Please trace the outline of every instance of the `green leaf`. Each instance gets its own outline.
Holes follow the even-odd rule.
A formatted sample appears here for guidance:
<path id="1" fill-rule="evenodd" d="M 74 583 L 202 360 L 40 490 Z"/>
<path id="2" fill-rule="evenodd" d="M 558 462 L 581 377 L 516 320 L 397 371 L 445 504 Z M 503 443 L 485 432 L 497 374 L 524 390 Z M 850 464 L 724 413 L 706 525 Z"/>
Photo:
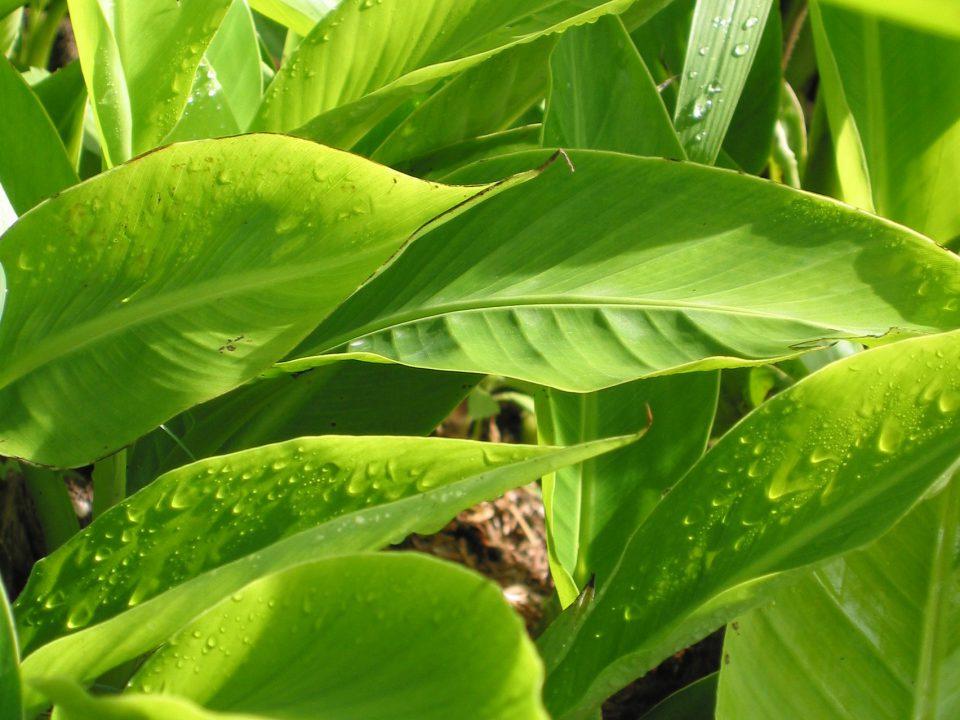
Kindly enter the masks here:
<path id="1" fill-rule="evenodd" d="M 773 144 L 770 161 L 770 175 L 772 179 L 800 189 L 806 167 L 808 151 L 807 130 L 802 106 L 791 86 L 784 80 L 782 88 Z"/>
<path id="2" fill-rule="evenodd" d="M 772 144 L 775 138 L 774 130 L 779 108 L 782 83 L 781 58 L 783 43 L 780 13 L 774 11 L 769 13 L 760 39 L 758 48 L 723 141 L 721 156 L 728 154 L 740 169 L 751 174 L 759 175 L 767 166 Z"/>
<path id="3" fill-rule="evenodd" d="M 63 143 L 43 106 L 24 80 L 6 58 L 0 56 L 0 94 L 5 102 L 0 117 L 0 141 L 3 145 L 3 151 L 0 155 L 0 181 L 13 208 L 20 215 L 42 200 L 80 181 L 68 159 Z"/>
<path id="4" fill-rule="evenodd" d="M 856 211 L 844 205 L 755 178 L 696 165 L 590 151 L 570 152 L 575 172 L 556 162 L 533 181 L 500 195 L 417 240 L 390 267 L 339 307 L 294 353 L 307 356 L 349 345 L 350 350 L 370 352 L 418 367 L 498 374 L 574 391 L 593 390 L 656 374 L 759 363 L 830 343 L 831 339 L 883 334 L 894 328 L 923 332 L 960 327 L 960 259 L 901 226 Z M 542 161 L 543 155 L 530 152 L 495 160 L 451 176 L 461 181 L 504 176 Z"/>
<path id="5" fill-rule="evenodd" d="M 251 12 L 244 0 L 234 0 L 206 51 L 206 57 L 222 88 L 227 103 L 241 130 L 248 127 L 260 103 L 262 92 L 262 79 L 259 46 Z"/>
<path id="6" fill-rule="evenodd" d="M 960 675 L 960 569 L 960 483 L 955 480 L 935 496 L 923 502 L 886 535 L 865 550 L 852 552 L 806 576 L 803 580 L 777 593 L 773 602 L 746 615 L 728 627 L 724 648 L 730 662 L 722 666 L 717 717 L 745 719 L 757 717 L 845 719 L 874 717 L 951 718 L 960 712 L 957 680 Z M 960 403 L 960 395 L 944 396 L 947 402 Z"/>
<path id="7" fill-rule="evenodd" d="M 867 544 L 895 523 L 960 457 L 960 332 L 901 341 L 840 360 L 798 382 L 751 413 L 713 447 L 671 491 L 633 535 L 610 576 L 597 578 L 596 597 L 585 606 L 570 607 L 541 637 L 541 647 L 549 670 L 545 696 L 550 714 L 558 720 L 588 717 L 606 697 L 666 657 L 770 596 L 771 583 L 793 570 Z"/>
<path id="8" fill-rule="evenodd" d="M 960 234 L 960 217 L 955 210 L 960 201 L 960 77 L 954 70 L 960 65 L 960 38 L 944 38 L 878 20 L 873 17 L 825 6 L 819 10 L 814 4 L 812 18 L 819 62 L 828 71 L 821 74 L 831 131 L 838 151 L 838 167 L 845 200 L 910 226 L 945 244 Z"/>
<path id="9" fill-rule="evenodd" d="M 74 176 L 80 153 L 87 96 L 79 61 L 75 60 L 66 66 L 38 81 L 32 86 L 32 90 L 40 101 L 54 125 L 66 150 L 67 156 Z"/>
<path id="10" fill-rule="evenodd" d="M 636 381 L 593 393 L 575 394 L 546 389 L 536 395 L 539 432 L 545 443 L 566 445 L 650 428 L 636 444 L 576 466 L 563 469 L 542 481 L 552 573 L 556 580 L 562 605 L 570 605 L 594 573 L 605 575 L 632 533 L 682 475 L 699 459 L 705 449 L 716 407 L 720 373 L 706 372 Z"/>
<path id="11" fill-rule="evenodd" d="M 706 164 L 714 164 L 757 52 L 770 9 L 771 0 L 698 0 L 691 27 L 674 118 L 681 142 L 689 159 Z"/>
<path id="12" fill-rule="evenodd" d="M 541 702 L 542 665 L 520 619 L 505 601 L 499 587 L 468 569 L 425 556 L 395 553 L 337 557 L 295 567 L 259 580 L 217 605 L 172 637 L 131 680 L 131 689 L 186 697 L 216 711 L 259 713 L 266 717 L 385 720 L 399 718 L 426 720 L 466 717 L 478 720 L 547 720 Z"/>
<path id="13" fill-rule="evenodd" d="M 263 15 L 303 36 L 307 35 L 317 23 L 339 4 L 339 0 L 250 0 L 251 7 Z"/>
<path id="14" fill-rule="evenodd" d="M 639 720 L 714 720 L 714 714 L 717 698 L 718 673 L 715 672 L 687 685 L 669 696 L 643 715 Z"/>
<path id="15" fill-rule="evenodd" d="M 392 131 L 370 156 L 374 160 L 393 166 L 404 167 L 419 159 L 473 138 L 507 130 L 527 109 L 544 95 L 547 82 L 547 61 L 556 39 L 549 37 L 538 41 L 517 46 L 501 53 L 455 77 L 420 105 Z"/>
<path id="16" fill-rule="evenodd" d="M 8 358 L 0 372 L 0 452 L 49 465 L 78 466 L 108 454 L 180 412 L 246 382 L 287 352 L 427 221 L 474 196 L 480 188 L 445 187 L 408 178 L 373 163 L 305 141 L 279 136 L 247 136 L 177 145 L 152 153 L 71 189 L 22 217 L 1 239 L 0 254 L 10 292 L 0 333 L 0 357 Z"/>
<path id="17" fill-rule="evenodd" d="M 426 156 L 414 160 L 405 167 L 405 171 L 415 176 L 443 181 L 444 177 L 454 173 L 464 167 L 484 159 L 524 151 L 534 150 L 540 148 L 541 124 L 533 124 L 514 128 L 501 132 L 470 139 L 436 151 Z"/>
<path id="18" fill-rule="evenodd" d="M 108 165 L 115 165 L 156 146 L 173 128 L 183 111 L 191 89 L 191 82 L 205 50 L 230 4 L 230 0 L 207 0 L 170 3 L 152 0 L 68 0 L 71 22 L 83 71 L 102 142 L 104 157 Z"/>
<path id="19" fill-rule="evenodd" d="M 5 587 L 0 582 L 0 706 L 3 710 L 3 720 L 20 720 L 22 712 L 21 684 L 19 662 L 19 654 L 16 634 L 13 617 L 7 600 Z"/>
<path id="20" fill-rule="evenodd" d="M 584 148 L 616 151 L 634 154 L 683 158 L 684 154 L 654 82 L 619 18 L 603 17 L 593 24 L 568 30 L 561 38 L 551 57 L 551 87 L 543 131 L 543 145 L 568 148 Z"/>
<path id="21" fill-rule="evenodd" d="M 185 699 L 176 697 L 135 694 L 93 696 L 85 692 L 81 686 L 74 682 L 57 678 L 39 678 L 32 681 L 32 687 L 56 706 L 54 717 L 58 720 L 167 720 L 174 718 L 178 720 L 259 720 L 256 716 L 218 713 L 206 710 Z"/>
<path id="22" fill-rule="evenodd" d="M 224 89 L 219 80 L 216 72 L 206 59 L 202 59 L 198 67 L 186 106 L 176 125 L 163 140 L 162 144 L 202 139 L 226 137 L 240 133 L 240 127 L 226 100 Z"/>
<path id="23" fill-rule="evenodd" d="M 37 564 L 15 608 L 23 645 L 32 651 L 22 665 L 27 678 L 54 676 L 89 682 L 114 666 L 151 650 L 209 606 L 264 575 L 314 559 L 381 548 L 413 532 L 434 533 L 459 511 L 566 466 L 634 442 L 636 436 L 605 440 L 565 449 L 482 443 L 448 439 L 325 436 L 297 440 L 201 461 L 164 475 L 102 515 L 60 549 Z M 27 705 L 38 710 L 43 702 L 33 693 Z"/>
<path id="24" fill-rule="evenodd" d="M 467 393 L 480 377 L 458 373 L 444 373 L 373 361 L 358 355 L 328 355 L 280 365 L 252 382 L 190 410 L 138 441 L 128 457 L 128 487 L 137 490 L 164 472 L 198 459 L 242 450 L 305 435 L 428 435 Z"/>
<path id="25" fill-rule="evenodd" d="M 509 0 L 422 0 L 412 3 L 401 0 L 347 0 L 324 18 L 308 35 L 276 75 L 252 128 L 280 132 L 289 132 L 347 149 L 409 97 L 433 87 L 438 81 L 469 68 L 506 49 L 628 8 L 634 0 L 558 0 L 535 8 Z M 665 0 L 656 0 L 654 5 L 664 6 Z"/>
<path id="26" fill-rule="evenodd" d="M 902 0 L 823 0 L 823 3 L 868 13 L 929 32 L 960 38 L 960 6 L 952 0 L 910 0 L 906 3 Z"/>

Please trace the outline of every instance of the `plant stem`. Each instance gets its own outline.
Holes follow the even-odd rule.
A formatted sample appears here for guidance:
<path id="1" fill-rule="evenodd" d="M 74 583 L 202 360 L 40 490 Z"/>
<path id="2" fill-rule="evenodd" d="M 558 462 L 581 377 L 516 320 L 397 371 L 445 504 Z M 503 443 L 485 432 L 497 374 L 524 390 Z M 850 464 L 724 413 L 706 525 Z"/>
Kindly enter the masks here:
<path id="1" fill-rule="evenodd" d="M 34 502 L 41 527 L 43 531 L 46 550 L 48 554 L 58 548 L 79 530 L 79 522 L 69 496 L 67 488 L 61 475 L 54 471 L 21 463 L 20 470 L 27 490 Z"/>
<path id="2" fill-rule="evenodd" d="M 93 518 L 98 517 L 102 513 L 126 497 L 126 448 L 114 454 L 95 463 L 93 473 L 94 496 L 93 501 Z"/>

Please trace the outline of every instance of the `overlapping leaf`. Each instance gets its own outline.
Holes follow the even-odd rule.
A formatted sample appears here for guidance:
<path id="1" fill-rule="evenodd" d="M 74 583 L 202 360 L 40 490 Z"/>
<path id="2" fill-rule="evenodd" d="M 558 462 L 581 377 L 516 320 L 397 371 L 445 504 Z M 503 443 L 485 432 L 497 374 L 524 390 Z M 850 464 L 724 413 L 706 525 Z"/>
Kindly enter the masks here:
<path id="1" fill-rule="evenodd" d="M 605 17 L 590 25 L 568 30 L 561 38 L 551 58 L 551 87 L 543 131 L 543 144 L 548 146 L 608 150 L 643 155 L 683 158 L 684 153 L 653 80 L 620 20 L 615 17 Z"/>
<path id="2" fill-rule="evenodd" d="M 837 147 L 837 168 L 845 199 L 923 232 L 944 244 L 960 236 L 960 217 L 955 211 L 960 198 L 960 78 L 954 70 L 960 63 L 960 38 L 941 37 L 880 20 L 874 17 L 829 6 L 813 7 L 812 17 L 825 100 L 834 142 Z"/>
<path id="3" fill-rule="evenodd" d="M 93 110 L 100 132 L 104 155 L 108 165 L 115 165 L 156 146 L 175 125 L 186 104 L 193 78 L 204 52 L 230 5 L 230 0 L 190 0 L 174 3 L 149 0 L 68 0 L 71 23 Z"/>
<path id="4" fill-rule="evenodd" d="M 35 94 L 6 58 L 0 57 L 0 95 L 4 100 L 4 108 L 0 116 L 0 140 L 3 144 L 3 151 L 0 155 L 0 183 L 15 211 L 21 215 L 42 200 L 78 182 L 78 177 L 68 158 L 62 141 L 49 117 Z"/>
<path id="5" fill-rule="evenodd" d="M 420 367 L 501 374 L 568 390 L 588 391 L 651 375 L 745 364 L 791 355 L 835 338 L 880 335 L 894 329 L 923 332 L 960 326 L 960 259 L 906 229 L 829 200 L 730 172 L 662 160 L 583 151 L 570 153 L 576 172 L 557 162 L 534 181 L 507 192 L 419 239 L 389 268 L 347 301 L 302 344 L 295 354 L 313 354 L 347 345 Z M 461 180 L 490 179 L 539 163 L 542 155 L 522 154 L 490 162 L 453 176 Z"/>
<path id="6" fill-rule="evenodd" d="M 958 568 L 960 521 L 960 483 L 954 481 L 937 495 L 921 504 L 887 534 L 867 549 L 847 554 L 776 594 L 771 603 L 738 619 L 727 631 L 724 651 L 730 661 L 722 667 L 718 708 L 718 718 L 817 718 L 909 717 L 952 718 L 960 709 L 957 680 L 960 676 L 960 574 Z M 960 403 L 960 394 L 944 394 L 937 401 L 947 407 Z"/>
<path id="7" fill-rule="evenodd" d="M 588 718 L 605 698 L 662 659 L 770 595 L 771 583 L 796 569 L 866 544 L 899 519 L 960 457 L 960 332 L 907 340 L 868 351 L 827 366 L 767 402 L 726 434 L 676 486 L 639 527 L 610 575 L 597 578 L 596 596 L 569 608 L 540 640 L 549 670 L 545 696 L 553 718 Z"/>
<path id="8" fill-rule="evenodd" d="M 561 0 L 535 6 L 508 0 L 347 0 L 315 26 L 279 72 L 268 90 L 254 127 L 261 130 L 288 131 L 347 149 L 411 95 L 434 86 L 439 80 L 467 69 L 504 50 L 629 7 L 634 0 Z M 664 0 L 655 0 L 649 12 L 665 4 Z"/>
<path id="9" fill-rule="evenodd" d="M 23 646 L 30 652 L 23 665 L 26 678 L 61 677 L 88 682 L 114 666 L 154 648 L 207 607 L 262 576 L 310 560 L 383 547 L 413 532 L 434 532 L 460 510 L 567 465 L 580 462 L 634 441 L 636 436 L 599 441 L 565 449 L 436 439 L 326 436 L 292 441 L 202 461 L 168 473 L 99 517 L 91 525 L 37 565 L 15 608 Z M 39 709 L 45 701 L 32 691 L 27 705 Z"/>
<path id="10" fill-rule="evenodd" d="M 327 355 L 278 366 L 260 378 L 190 410 L 138 441 L 128 455 L 128 489 L 139 489 L 159 475 L 198 458 L 234 452 L 305 435 L 428 435 L 469 391 L 479 376 L 417 369 L 355 355 Z"/>
<path id="11" fill-rule="evenodd" d="M 132 690 L 187 698 L 216 711 L 307 720 L 320 717 L 330 720 L 415 718 L 425 720 L 467 717 L 478 720 L 547 720 L 540 699 L 543 668 L 521 622 L 493 583 L 459 566 L 412 554 L 372 554 L 338 557 L 302 565 L 262 578 L 221 602 L 171 638 L 130 681 Z"/>
<path id="12" fill-rule="evenodd" d="M 245 136 L 237 138 L 178 145 L 153 153 L 75 187 L 21 218 L 0 240 L 0 259 L 6 271 L 9 294 L 0 335 L 0 452 L 51 465 L 79 466 L 125 445 L 177 413 L 247 381 L 283 355 L 427 221 L 473 196 L 480 188 L 453 188 L 414 180 L 367 161 L 300 140 L 278 136 Z"/>
<path id="13" fill-rule="evenodd" d="M 549 444 L 565 445 L 639 430 L 650 425 L 643 438 L 633 445 L 574 467 L 565 468 L 542 481 L 552 573 L 562 604 L 570 604 L 594 573 L 607 574 L 629 537 L 675 482 L 701 457 L 710 433 L 716 407 L 719 372 L 705 372 L 636 381 L 592 393 L 577 394 L 545 389 L 536 395 L 538 427 L 542 438 Z"/>

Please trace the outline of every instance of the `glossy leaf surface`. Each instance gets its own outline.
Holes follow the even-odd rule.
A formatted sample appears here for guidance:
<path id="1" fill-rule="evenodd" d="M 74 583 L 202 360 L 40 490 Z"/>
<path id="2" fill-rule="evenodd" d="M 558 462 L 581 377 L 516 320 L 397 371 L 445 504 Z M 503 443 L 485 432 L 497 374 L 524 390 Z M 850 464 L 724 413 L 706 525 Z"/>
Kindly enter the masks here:
<path id="1" fill-rule="evenodd" d="M 499 586 L 457 565 L 414 554 L 374 554 L 332 558 L 291 568 L 258 580 L 217 605 L 171 638 L 129 683 L 134 691 L 156 692 L 188 698 L 212 710 L 261 714 L 266 717 L 389 720 L 439 720 L 454 716 L 482 720 L 547 720 L 540 701 L 543 668 L 520 620 L 505 601 Z M 369 691 L 374 677 L 379 691 Z"/>
<path id="2" fill-rule="evenodd" d="M 714 164 L 757 52 L 771 6 L 771 0 L 698 0 L 692 21 L 674 118 L 682 145 L 691 160 L 707 164 Z"/>
<path id="3" fill-rule="evenodd" d="M 766 717 L 844 719 L 871 717 L 951 718 L 960 713 L 960 570 L 960 483 L 955 480 L 936 496 L 921 503 L 892 530 L 868 548 L 845 555 L 776 594 L 771 603 L 744 616 L 728 627 L 724 650 L 730 661 L 722 667 L 717 718 L 745 719 Z M 945 401 L 960 404 L 960 393 Z M 771 654 L 779 659 L 769 662 Z"/>
<path id="4" fill-rule="evenodd" d="M 606 14 L 621 12 L 631 5 L 633 0 L 561 0 L 535 6 L 506 0 L 348 0 L 318 23 L 279 72 L 268 90 L 254 127 L 261 130 L 289 131 L 346 149 L 414 93 L 429 89 L 440 80 L 467 69 L 508 48 L 589 21 Z"/>
<path id="5" fill-rule="evenodd" d="M 686 646 L 770 594 L 771 582 L 784 573 L 864 545 L 900 519 L 960 456 L 960 331 L 894 343 L 835 362 L 766 402 L 722 438 L 669 493 L 634 534 L 611 575 L 596 579 L 596 596 L 584 605 L 573 605 L 540 638 L 548 669 L 546 705 L 555 719 L 590 717 L 602 700 L 676 650 Z"/>
<path id="6" fill-rule="evenodd" d="M 501 374 L 567 390 L 589 391 L 652 375 L 743 364 L 791 355 L 834 338 L 883 334 L 894 328 L 926 331 L 960 326 L 960 259 L 906 229 L 828 200 L 761 180 L 695 165 L 587 151 L 569 153 L 577 172 L 557 161 L 535 180 L 504 193 L 417 240 L 390 267 L 342 305 L 294 353 L 306 355 L 347 346 L 420 367 Z M 453 176 L 460 182 L 501 177 L 542 162 L 542 154 L 520 154 L 483 164 Z"/>
<path id="7" fill-rule="evenodd" d="M 823 0 L 824 4 L 870 13 L 878 17 L 901 23 L 931 32 L 960 38 L 960 7 L 952 0 L 911 0 L 907 2 L 900 0 Z"/>
<path id="8" fill-rule="evenodd" d="M 300 140 L 278 136 L 245 136 L 237 138 L 178 145 L 153 153 L 75 187 L 21 218 L 0 240 L 0 260 L 6 270 L 9 296 L 0 333 L 0 356 L 11 359 L 0 372 L 0 452 L 50 465 L 77 466 L 108 454 L 181 411 L 247 381 L 283 355 L 426 222 L 475 194 L 479 189 L 446 187 L 411 179 L 364 160 Z"/>
<path id="9" fill-rule="evenodd" d="M 115 165 L 156 146 L 175 125 L 186 104 L 194 74 L 205 50 L 230 4 L 230 0 L 185 0 L 175 3 L 150 0 L 68 0 L 71 22 L 83 71 L 108 165 Z"/>
<path id="10" fill-rule="evenodd" d="M 44 199 L 78 182 L 78 178 L 68 159 L 63 143 L 42 104 L 21 76 L 6 58 L 0 57 L 0 91 L 4 104 L 0 117 L 0 140 L 3 144 L 3 151 L 0 155 L 0 182 L 12 207 L 18 214 L 22 214 Z"/>
<path id="11" fill-rule="evenodd" d="M 260 577 L 303 562 L 345 553 L 379 549 L 414 532 L 433 533 L 460 510 L 532 481 L 567 464 L 580 462 L 634 441 L 636 436 L 606 440 L 565 449 L 437 439 L 329 436 L 302 439 L 202 461 L 164 475 L 106 513 L 37 566 L 15 609 L 24 646 L 33 650 L 23 665 L 27 677 L 54 676 L 89 681 L 120 663 L 152 649 L 205 608 Z M 33 694 L 31 708 L 43 703 Z"/>
<path id="12" fill-rule="evenodd" d="M 706 446 L 716 408 L 719 372 L 704 372 L 630 382 L 593 393 L 577 394 L 545 389 L 536 396 L 539 433 L 546 443 L 565 445 L 639 430 L 650 425 L 643 438 L 633 445 L 574 467 L 566 468 L 544 479 L 543 490 L 551 554 L 551 568 L 563 605 L 571 603 L 594 572 L 606 576 L 630 536 L 671 487 L 700 457 Z"/>
<path id="13" fill-rule="evenodd" d="M 590 25 L 570 29 L 562 35 L 551 57 L 551 87 L 543 131 L 543 145 L 550 146 L 618 151 L 631 154 L 683 158 L 684 154 L 654 82 L 619 18 L 605 17 Z"/>
<path id="14" fill-rule="evenodd" d="M 945 244 L 960 235 L 960 215 L 955 211 L 960 202 L 960 78 L 954 69 L 960 65 L 960 38 L 941 37 L 877 19 L 871 16 L 824 6 L 813 15 L 818 58 L 830 71 L 823 74 L 823 84 L 832 135 L 846 156 L 837 163 L 842 188 L 850 202 L 875 209 L 880 214 L 914 228 Z"/>

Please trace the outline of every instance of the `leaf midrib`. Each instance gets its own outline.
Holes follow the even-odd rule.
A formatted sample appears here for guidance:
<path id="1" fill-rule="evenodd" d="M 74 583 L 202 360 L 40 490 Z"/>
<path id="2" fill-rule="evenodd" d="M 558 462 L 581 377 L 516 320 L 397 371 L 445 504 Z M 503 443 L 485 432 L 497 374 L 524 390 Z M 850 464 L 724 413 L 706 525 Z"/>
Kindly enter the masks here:
<path id="1" fill-rule="evenodd" d="M 326 353 L 356 339 L 404 325 L 435 320 L 446 315 L 471 312 L 487 312 L 524 307 L 575 307 L 582 308 L 615 306 L 619 307 L 664 309 L 675 311 L 687 310 L 735 315 L 788 322 L 800 323 L 832 333 L 842 332 L 854 335 L 872 332 L 867 328 L 843 327 L 813 320 L 808 320 L 780 313 L 723 305 L 717 305 L 679 300 L 663 300 L 610 296 L 574 295 L 532 295 L 528 296 L 507 296 L 486 300 L 475 300 L 443 303 L 424 309 L 418 308 L 390 315 L 334 337 L 316 349 L 316 353 Z"/>

